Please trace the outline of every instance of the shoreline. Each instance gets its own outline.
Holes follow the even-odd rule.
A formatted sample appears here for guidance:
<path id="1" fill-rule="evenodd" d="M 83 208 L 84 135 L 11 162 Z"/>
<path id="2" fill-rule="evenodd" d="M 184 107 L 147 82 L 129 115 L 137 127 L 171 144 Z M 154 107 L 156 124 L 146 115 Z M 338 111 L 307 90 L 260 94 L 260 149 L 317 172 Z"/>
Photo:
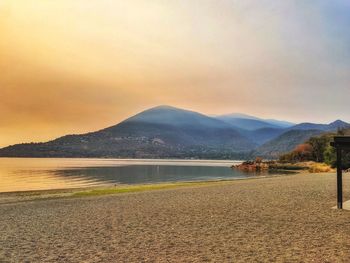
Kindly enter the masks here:
<path id="1" fill-rule="evenodd" d="M 106 157 L 26 157 L 24 156 L 20 157 L 16 157 L 0 156 L 0 159 L 71 159 L 76 160 L 76 159 L 97 160 L 110 160 L 131 161 L 182 161 L 186 162 L 195 161 L 200 161 L 225 162 L 244 162 L 245 159 L 240 160 L 224 159 L 203 159 L 195 158 L 197 159 L 185 158 L 128 158 Z"/>
<path id="2" fill-rule="evenodd" d="M 285 177 L 289 176 L 310 174 L 304 171 L 294 171 L 290 174 L 281 174 L 261 175 L 243 178 L 214 180 L 198 181 L 166 182 L 162 183 L 136 184 L 121 184 L 113 186 L 88 187 L 78 188 L 54 189 L 32 190 L 24 191 L 0 192 L 0 205 L 21 202 L 66 198 L 89 197 L 107 195 L 116 195 L 130 193 L 166 190 L 171 189 L 197 187 L 201 187 L 219 185 L 231 184 L 237 181 L 257 180 L 261 180 L 269 178 Z M 326 175 L 332 173 L 318 173 L 321 175 L 325 174 Z"/>
<path id="3" fill-rule="evenodd" d="M 0 239 L 0 260 L 7 260 L 11 262 L 143 262 L 204 262 L 208 261 L 219 262 L 287 262 L 348 262 L 350 258 L 350 244 L 349 211 L 332 209 L 336 202 L 336 174 L 312 174 L 306 173 L 290 175 L 227 181 L 197 183 L 183 187 L 105 195 L 88 195 L 84 197 L 55 198 L 36 201 L 7 203 L 0 205 L 1 234 Z M 344 176 L 344 185 L 350 185 L 350 174 Z M 350 197 L 350 188 L 344 187 L 344 197 Z"/>

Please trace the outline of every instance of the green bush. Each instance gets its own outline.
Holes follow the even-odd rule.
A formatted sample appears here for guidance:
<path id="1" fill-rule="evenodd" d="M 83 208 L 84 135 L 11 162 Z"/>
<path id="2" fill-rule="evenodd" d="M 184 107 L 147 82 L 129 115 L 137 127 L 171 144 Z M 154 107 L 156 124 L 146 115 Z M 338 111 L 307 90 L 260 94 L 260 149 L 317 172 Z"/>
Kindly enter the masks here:
<path id="1" fill-rule="evenodd" d="M 325 163 L 333 167 L 333 169 L 336 165 L 336 153 L 335 148 L 329 145 L 330 146 L 327 146 L 324 152 L 324 159 Z"/>

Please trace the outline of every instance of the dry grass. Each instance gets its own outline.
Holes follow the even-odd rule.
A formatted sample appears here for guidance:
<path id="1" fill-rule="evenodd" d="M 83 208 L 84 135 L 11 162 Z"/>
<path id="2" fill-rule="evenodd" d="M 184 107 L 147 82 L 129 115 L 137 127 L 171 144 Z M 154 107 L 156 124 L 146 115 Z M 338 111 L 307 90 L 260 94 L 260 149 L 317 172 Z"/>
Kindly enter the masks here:
<path id="1" fill-rule="evenodd" d="M 311 173 L 326 173 L 335 172 L 335 169 L 334 169 L 330 166 L 324 163 L 312 163 L 314 164 L 310 164 L 308 171 Z"/>
<path id="2" fill-rule="evenodd" d="M 272 165 L 272 169 L 279 170 L 301 171 L 307 171 L 311 173 L 326 173 L 335 172 L 335 169 L 334 169 L 330 166 L 324 163 L 319 163 L 311 161 L 306 162 L 290 163 L 278 164 Z"/>

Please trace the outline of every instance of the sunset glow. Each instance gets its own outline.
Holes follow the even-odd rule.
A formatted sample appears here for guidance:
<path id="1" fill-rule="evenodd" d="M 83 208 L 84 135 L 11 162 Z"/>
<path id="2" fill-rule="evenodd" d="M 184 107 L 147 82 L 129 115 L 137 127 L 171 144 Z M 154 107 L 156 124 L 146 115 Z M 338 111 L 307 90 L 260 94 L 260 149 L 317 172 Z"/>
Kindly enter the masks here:
<path id="1" fill-rule="evenodd" d="M 23 142 L 44 141 L 69 133 L 82 133 L 110 126 L 148 107 L 166 104 L 211 114 L 241 112 L 267 118 L 284 119 L 297 122 L 310 120 L 322 122 L 332 121 L 339 118 L 349 121 L 350 70 L 350 4 L 347 0 L 327 1 L 274 1 L 270 0 L 220 1 L 200 0 L 162 1 L 60 0 L 55 1 L 27 0 L 5 0 L 0 3 L 0 99 L 0 146 Z"/>

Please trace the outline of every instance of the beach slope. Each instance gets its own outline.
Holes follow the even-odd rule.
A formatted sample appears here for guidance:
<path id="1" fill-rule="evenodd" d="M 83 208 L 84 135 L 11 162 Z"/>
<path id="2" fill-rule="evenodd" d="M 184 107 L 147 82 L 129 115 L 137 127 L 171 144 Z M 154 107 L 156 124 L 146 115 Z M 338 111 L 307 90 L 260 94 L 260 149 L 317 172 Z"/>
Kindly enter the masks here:
<path id="1" fill-rule="evenodd" d="M 189 187 L 112 195 L 19 202 L 0 204 L 0 262 L 350 262 L 350 212 L 331 209 L 336 199 L 335 174 L 298 174 L 289 176 L 243 180 Z M 350 179 L 345 175 L 345 200 L 350 198 Z"/>

